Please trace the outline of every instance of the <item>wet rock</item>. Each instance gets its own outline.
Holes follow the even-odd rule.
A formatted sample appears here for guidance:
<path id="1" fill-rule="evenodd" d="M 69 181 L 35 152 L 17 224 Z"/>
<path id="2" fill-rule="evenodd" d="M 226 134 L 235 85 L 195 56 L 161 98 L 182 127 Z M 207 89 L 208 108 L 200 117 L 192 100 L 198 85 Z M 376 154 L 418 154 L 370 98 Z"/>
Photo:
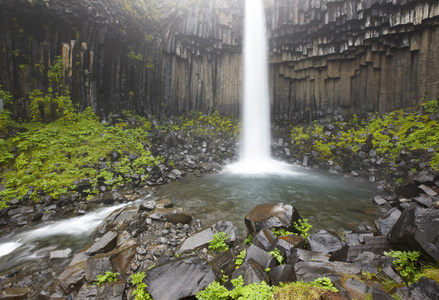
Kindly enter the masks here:
<path id="1" fill-rule="evenodd" d="M 402 214 L 400 210 L 396 208 L 391 208 L 388 212 L 375 222 L 376 227 L 379 232 L 383 235 L 387 235 L 392 229 L 393 227 L 396 223 L 401 215 Z"/>
<path id="2" fill-rule="evenodd" d="M 402 283 L 403 281 L 403 279 L 395 272 L 391 266 L 388 266 L 382 269 L 382 273 L 383 273 L 387 276 L 392 280 L 398 283 Z"/>
<path id="3" fill-rule="evenodd" d="M 343 287 L 349 292 L 350 296 L 350 298 L 354 299 L 355 298 L 363 298 L 368 294 L 371 292 L 371 288 L 364 283 L 354 278 L 348 278 L 344 284 Z"/>
<path id="4" fill-rule="evenodd" d="M 271 251 L 273 246 L 273 244 L 277 238 L 276 237 L 270 229 L 266 228 L 264 228 L 256 234 L 253 238 L 253 245 L 254 245 L 266 251 Z"/>
<path id="5" fill-rule="evenodd" d="M 188 224 L 192 219 L 192 217 L 188 212 L 186 208 L 176 207 L 174 208 L 156 208 L 154 212 L 149 216 L 151 219 L 164 221 L 169 222 L 173 224 L 177 224 L 179 223 L 184 224 Z"/>
<path id="6" fill-rule="evenodd" d="M 281 203 L 273 204 L 269 203 L 267 204 L 261 204 L 256 206 L 249 212 L 245 218 L 245 223 L 248 230 L 248 233 L 254 235 L 261 230 L 265 228 L 271 229 L 272 228 L 282 228 L 289 231 L 294 231 L 293 224 L 301 218 L 297 210 L 292 206 L 287 204 Z"/>
<path id="7" fill-rule="evenodd" d="M 435 261 L 439 261 L 439 246 L 437 236 L 437 228 L 439 228 L 439 210 L 435 209 L 413 208 L 409 208 L 411 209 L 405 210 L 392 229 L 388 237 L 390 241 L 399 245 L 409 247 L 408 249 L 419 250 Z"/>
<path id="8" fill-rule="evenodd" d="M 141 204 L 140 207 L 141 210 L 151 211 L 154 210 L 155 206 L 156 206 L 157 202 L 153 200 L 148 200 L 150 201 L 147 201 Z"/>
<path id="9" fill-rule="evenodd" d="M 80 289 L 74 300 L 88 300 L 95 299 L 95 298 L 97 294 L 97 287 L 96 285 L 92 285 L 85 283 Z"/>
<path id="10" fill-rule="evenodd" d="M 307 240 L 310 248 L 310 250 L 317 252 L 326 253 L 331 253 L 342 248 L 344 246 L 343 245 L 340 239 L 334 236 L 325 230 L 321 230 L 316 234 L 311 235 Z"/>
<path id="11" fill-rule="evenodd" d="M 221 278 L 224 274 L 228 276 L 232 274 L 235 269 L 235 259 L 232 251 L 228 251 L 222 252 L 214 257 L 210 263 L 211 266 L 214 271 L 217 278 Z"/>
<path id="12" fill-rule="evenodd" d="M 12 209 L 8 211 L 8 216 L 11 218 L 19 216 L 27 215 L 33 212 L 34 212 L 34 208 L 29 206 L 23 206 L 25 207 L 15 208 L 17 209 Z"/>
<path id="13" fill-rule="evenodd" d="M 255 245 L 252 245 L 247 249 L 246 254 L 244 261 L 247 261 L 251 259 L 255 260 L 265 268 L 270 268 L 278 264 L 276 258 L 268 252 L 263 250 Z"/>
<path id="14" fill-rule="evenodd" d="M 237 269 L 236 269 L 232 276 L 232 279 L 236 279 L 241 275 L 244 282 L 244 285 L 246 285 L 254 283 L 259 283 L 263 281 L 268 282 L 269 282 L 269 279 L 264 267 L 258 262 L 252 259 L 250 259 L 246 261 Z"/>
<path id="15" fill-rule="evenodd" d="M 290 264 L 303 261 L 317 261 L 324 262 L 329 261 L 330 255 L 319 252 L 316 252 L 297 248 L 293 248 L 295 249 L 292 249 L 290 255 L 287 256 L 287 264 Z"/>
<path id="16" fill-rule="evenodd" d="M 52 262 L 53 260 L 60 259 L 66 259 L 71 255 L 72 251 L 71 249 L 67 248 L 68 249 L 52 251 L 49 254 L 49 262 Z"/>
<path id="17" fill-rule="evenodd" d="M 68 266 L 58 277 L 55 281 L 54 285 L 52 286 L 51 293 L 57 293 L 61 295 L 69 295 L 75 291 L 79 290 L 85 281 L 86 271 L 85 272 L 86 266 L 86 262 L 84 261 Z"/>
<path id="18" fill-rule="evenodd" d="M 215 224 L 211 226 L 205 228 L 195 233 L 183 241 L 176 249 L 176 253 L 180 254 L 185 252 L 194 250 L 203 247 L 207 246 L 209 242 L 213 239 L 214 234 L 221 232 L 224 232 L 230 237 L 227 242 L 234 242 L 236 239 L 236 235 L 233 224 L 228 221 L 220 221 Z"/>
<path id="19" fill-rule="evenodd" d="M 416 175 L 413 179 L 416 183 L 421 184 L 430 184 L 434 183 L 434 175 L 428 173 L 423 171 Z"/>
<path id="20" fill-rule="evenodd" d="M 173 206 L 173 204 L 171 200 L 167 199 L 162 199 L 158 201 L 156 205 L 156 208 L 172 208 Z"/>
<path id="21" fill-rule="evenodd" d="M 397 293 L 402 299 L 407 300 L 418 300 L 433 299 L 437 299 L 439 292 L 439 283 L 431 279 L 424 277 L 423 276 L 420 280 L 406 287 L 404 287 L 398 290 Z"/>
<path id="22" fill-rule="evenodd" d="M 105 274 L 107 271 L 112 272 L 116 272 L 115 268 L 112 266 L 111 261 L 111 257 L 112 256 L 107 253 L 102 253 L 104 254 L 99 254 L 88 258 L 86 262 L 86 264 L 85 277 L 88 282 L 92 282 L 97 280 L 97 276 L 101 274 Z"/>
<path id="23" fill-rule="evenodd" d="M 112 250 L 116 247 L 118 234 L 117 233 L 113 231 L 109 231 L 96 242 L 92 244 L 92 246 L 85 251 L 85 255 L 86 254 L 90 256 L 95 254 L 108 252 Z"/>
<path id="24" fill-rule="evenodd" d="M 421 207 L 428 208 L 432 207 L 434 203 L 432 199 L 433 198 L 431 198 L 427 196 L 421 195 L 421 196 L 413 198 L 413 200 L 420 204 Z"/>
<path id="25" fill-rule="evenodd" d="M 0 299 L 11 300 L 16 300 L 27 299 L 28 297 L 32 292 L 32 288 L 28 287 L 23 287 L 25 288 L 7 288 L 0 291 Z"/>
<path id="26" fill-rule="evenodd" d="M 366 244 L 350 245 L 345 246 L 337 251 L 333 252 L 330 258 L 330 261 L 335 261 L 352 262 L 356 258 L 362 253 L 366 252 L 370 252 L 382 256 L 384 251 L 390 251 L 390 244 L 388 241 L 386 236 L 380 236 L 367 239 L 368 242 Z"/>
<path id="27" fill-rule="evenodd" d="M 96 230 L 96 236 L 102 236 L 106 233 L 111 230 L 118 231 L 126 228 L 126 224 L 133 219 L 137 219 L 139 208 L 138 206 L 129 206 L 118 209 L 108 216 Z"/>
<path id="28" fill-rule="evenodd" d="M 294 265 L 280 265 L 274 267 L 270 270 L 268 275 L 272 285 L 278 286 L 280 283 L 293 282 L 297 281 Z"/>
<path id="29" fill-rule="evenodd" d="M 381 205 L 385 205 L 389 203 L 382 197 L 380 196 L 375 196 L 372 201 L 374 203 L 381 206 Z"/>
<path id="30" fill-rule="evenodd" d="M 109 192 L 106 192 L 102 194 L 102 202 L 107 205 L 110 205 L 114 203 L 115 201 L 115 199 L 113 193 Z"/>
<path id="31" fill-rule="evenodd" d="M 123 298 L 126 286 L 126 282 L 124 281 L 120 281 L 118 282 L 114 282 L 106 284 L 97 288 L 96 298 L 94 299 L 99 300 L 122 300 Z"/>
<path id="32" fill-rule="evenodd" d="M 193 296 L 198 292 L 206 287 L 216 279 L 212 269 L 203 258 L 196 257 L 175 261 L 158 266 L 148 271 L 144 281 L 148 287 L 148 291 L 153 299 L 180 299 Z"/>
<path id="33" fill-rule="evenodd" d="M 302 280 L 306 282 L 312 281 L 320 277 L 329 277 L 333 282 L 337 282 L 341 279 L 342 275 L 340 274 L 354 275 L 358 275 L 361 273 L 361 269 L 352 265 L 352 264 L 341 262 L 318 262 L 308 261 L 306 262 L 299 262 L 294 265 L 297 277 L 298 280 Z"/>

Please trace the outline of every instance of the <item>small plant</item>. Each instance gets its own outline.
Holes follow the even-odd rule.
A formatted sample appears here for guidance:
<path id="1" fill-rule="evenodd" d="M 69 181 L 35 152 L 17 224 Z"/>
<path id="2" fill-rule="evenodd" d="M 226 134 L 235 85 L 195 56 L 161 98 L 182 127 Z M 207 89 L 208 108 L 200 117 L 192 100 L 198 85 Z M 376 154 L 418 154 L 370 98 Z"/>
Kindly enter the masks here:
<path id="1" fill-rule="evenodd" d="M 201 291 L 196 294 L 196 298 L 199 300 L 225 300 L 229 299 L 229 291 L 217 281 L 213 281 L 215 282 L 210 283 L 208 287 L 205 289 Z"/>
<path id="2" fill-rule="evenodd" d="M 281 228 L 277 230 L 274 227 L 272 230 L 273 234 L 277 237 L 284 236 L 292 235 L 295 233 L 288 231 L 287 231 Z"/>
<path id="3" fill-rule="evenodd" d="M 320 277 L 322 278 L 318 278 L 312 282 L 316 285 L 315 286 L 321 287 L 327 290 L 334 292 L 338 292 L 338 289 L 335 288 L 330 278 L 328 277 Z"/>
<path id="4" fill-rule="evenodd" d="M 209 250 L 213 251 L 214 252 L 221 252 L 226 251 L 230 248 L 229 247 L 226 242 L 226 240 L 230 238 L 225 232 L 220 232 L 215 234 L 214 234 L 213 238 L 209 243 Z"/>
<path id="5" fill-rule="evenodd" d="M 246 244 L 251 245 L 253 242 L 253 235 L 249 234 L 249 236 L 244 240 L 243 244 Z"/>
<path id="6" fill-rule="evenodd" d="M 293 225 L 296 230 L 300 232 L 300 236 L 301 236 L 306 240 L 309 236 L 309 235 L 308 231 L 314 227 L 308 223 L 308 219 L 299 219 L 297 224 L 295 221 Z"/>
<path id="7" fill-rule="evenodd" d="M 244 250 L 239 253 L 235 262 L 235 267 L 236 265 L 235 269 L 238 269 L 243 263 L 244 259 L 246 255 L 246 250 Z"/>
<path id="8" fill-rule="evenodd" d="M 140 273 L 135 273 L 130 276 L 132 285 L 136 285 L 136 289 L 133 290 L 132 294 L 135 298 L 135 300 L 152 300 L 151 296 L 146 291 L 147 286 L 143 281 L 145 275 L 144 271 Z"/>
<path id="9" fill-rule="evenodd" d="M 406 251 L 398 251 L 392 250 L 389 252 L 384 252 L 384 255 L 389 257 L 396 258 L 393 262 L 397 270 L 404 279 L 410 284 L 417 280 L 421 276 L 421 272 L 419 270 L 415 265 L 420 255 L 420 251 L 414 251 L 410 252 Z"/>
<path id="10" fill-rule="evenodd" d="M 114 273 L 110 271 L 108 271 L 104 274 L 97 275 L 97 281 L 94 283 L 99 286 L 110 282 L 116 282 L 117 280 L 117 276 L 121 274 L 117 273 Z"/>
<path id="11" fill-rule="evenodd" d="M 275 257 L 279 264 L 283 264 L 284 260 L 284 258 L 280 252 L 280 250 L 276 248 L 275 250 L 268 252 Z"/>

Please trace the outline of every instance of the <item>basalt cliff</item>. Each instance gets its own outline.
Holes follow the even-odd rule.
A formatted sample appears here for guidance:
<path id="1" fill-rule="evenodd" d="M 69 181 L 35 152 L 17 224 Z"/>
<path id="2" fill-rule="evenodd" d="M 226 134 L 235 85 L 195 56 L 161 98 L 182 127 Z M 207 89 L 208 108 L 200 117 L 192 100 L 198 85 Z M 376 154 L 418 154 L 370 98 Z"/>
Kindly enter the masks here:
<path id="1" fill-rule="evenodd" d="M 125 109 L 159 117 L 199 111 L 206 112 L 217 110 L 222 113 L 238 115 L 240 111 L 242 72 L 241 66 L 244 7 L 244 0 L 186 0 L 182 1 L 158 0 L 0 0 L 0 79 L 4 89 L 13 92 L 15 100 L 11 109 L 16 117 L 26 119 L 29 115 L 29 93 L 35 89 L 46 90 L 50 85 L 47 74 L 56 57 L 62 56 L 64 85 L 68 86 L 72 101 L 82 109 L 89 105 L 104 119 Z M 439 96 L 439 5 L 437 1 L 353 0 L 265 0 L 270 54 L 270 79 L 272 115 L 275 120 L 311 119 L 337 112 L 352 114 L 398 109 L 419 104 L 426 96 L 431 99 Z"/>

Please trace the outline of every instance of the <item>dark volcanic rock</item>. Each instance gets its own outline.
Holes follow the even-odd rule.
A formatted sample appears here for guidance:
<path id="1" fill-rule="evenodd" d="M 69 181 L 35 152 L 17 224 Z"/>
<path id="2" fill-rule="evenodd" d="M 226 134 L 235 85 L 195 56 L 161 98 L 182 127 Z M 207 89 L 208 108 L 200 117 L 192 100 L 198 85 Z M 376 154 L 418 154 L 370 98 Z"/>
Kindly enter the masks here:
<path id="1" fill-rule="evenodd" d="M 393 227 L 396 223 L 401 215 L 402 214 L 400 210 L 396 208 L 392 208 L 392 209 L 388 211 L 388 212 L 375 222 L 377 229 L 382 235 L 386 235 L 391 231 Z"/>
<path id="2" fill-rule="evenodd" d="M 256 206 L 249 212 L 245 218 L 245 223 L 248 229 L 248 233 L 254 235 L 261 230 L 265 228 L 282 228 L 290 231 L 294 231 L 293 223 L 298 221 L 301 218 L 297 210 L 292 206 L 287 204 L 281 203 L 274 204 L 270 203 L 265 204 L 261 204 Z"/>
<path id="3" fill-rule="evenodd" d="M 144 280 L 148 287 L 148 291 L 153 298 L 156 299 L 171 300 L 194 296 L 199 291 L 205 288 L 216 279 L 212 269 L 203 258 L 193 257 L 183 260 L 179 260 L 158 266 L 148 271 Z"/>
<path id="4" fill-rule="evenodd" d="M 413 250 L 420 250 L 435 261 L 439 261 L 439 241 L 437 228 L 439 228 L 439 210 L 435 209 L 414 208 L 410 208 L 405 210 L 393 228 L 388 237 L 390 241 L 399 245 L 407 247 Z"/>
<path id="5" fill-rule="evenodd" d="M 109 231 L 96 242 L 89 248 L 85 251 L 85 254 L 90 255 L 94 255 L 100 253 L 104 253 L 113 250 L 116 246 L 118 234 L 117 233 L 113 231 Z"/>
<path id="6" fill-rule="evenodd" d="M 228 242 L 234 242 L 236 239 L 236 235 L 233 224 L 228 221 L 220 221 L 215 224 L 209 227 L 207 227 L 197 232 L 186 239 L 177 247 L 176 252 L 179 253 L 183 253 L 187 251 L 191 251 L 196 249 L 202 247 L 206 246 L 213 238 L 214 234 L 221 232 L 225 232 L 229 237 Z"/>
<path id="7" fill-rule="evenodd" d="M 149 216 L 151 219 L 160 220 L 172 223 L 173 224 L 177 224 L 179 223 L 184 224 L 188 224 L 192 219 L 192 217 L 188 212 L 186 208 L 176 207 L 172 208 L 156 208 L 154 212 Z"/>
<path id="8" fill-rule="evenodd" d="M 236 279 L 241 275 L 244 282 L 244 286 L 252 283 L 259 283 L 263 281 L 268 282 L 269 282 L 269 279 L 266 272 L 264 267 L 259 263 L 253 259 L 249 259 L 240 266 L 233 274 L 232 279 Z"/>
<path id="9" fill-rule="evenodd" d="M 291 282 L 295 282 L 297 279 L 295 271 L 294 265 L 280 265 L 275 267 L 274 267 L 270 270 L 268 275 L 270 279 L 272 285 L 278 285 L 281 283 Z"/>
<path id="10" fill-rule="evenodd" d="M 214 257 L 210 263 L 214 271 L 217 278 L 221 278 L 224 274 L 228 276 L 232 274 L 235 269 L 235 259 L 232 251 L 228 251 L 222 252 Z"/>
<path id="11" fill-rule="evenodd" d="M 272 249 L 273 243 L 275 242 L 276 238 L 276 237 L 270 229 L 266 228 L 264 228 L 256 234 L 253 238 L 253 245 L 254 245 L 266 251 L 271 251 Z"/>
<path id="12" fill-rule="evenodd" d="M 277 261 L 274 256 L 269 253 L 269 252 L 265 251 L 254 245 L 252 245 L 247 249 L 244 261 L 244 262 L 252 259 L 260 264 L 265 268 L 270 268 L 276 265 L 277 265 Z"/>
<path id="13" fill-rule="evenodd" d="M 361 269 L 350 264 L 341 262 L 318 262 L 308 261 L 306 262 L 299 262 L 295 264 L 295 269 L 298 280 L 302 280 L 306 282 L 312 281 L 320 277 L 329 277 L 333 282 L 337 282 L 341 279 L 341 275 L 339 274 L 357 275 L 361 273 Z"/>
<path id="14" fill-rule="evenodd" d="M 397 293 L 402 299 L 406 300 L 419 300 L 434 299 L 438 299 L 439 291 L 439 283 L 431 279 L 424 277 L 423 276 L 420 280 L 406 287 L 404 287 L 398 290 Z"/>
<path id="15" fill-rule="evenodd" d="M 340 239 L 334 236 L 325 230 L 321 230 L 316 234 L 311 235 L 307 240 L 309 244 L 309 246 L 312 251 L 326 253 L 331 253 L 342 248 L 344 246 L 343 245 Z"/>
<path id="16" fill-rule="evenodd" d="M 103 285 L 98 287 L 97 290 L 96 296 L 96 300 L 122 300 L 124 295 L 126 286 L 126 282 L 124 281 L 120 281 L 118 282 L 114 282 Z"/>

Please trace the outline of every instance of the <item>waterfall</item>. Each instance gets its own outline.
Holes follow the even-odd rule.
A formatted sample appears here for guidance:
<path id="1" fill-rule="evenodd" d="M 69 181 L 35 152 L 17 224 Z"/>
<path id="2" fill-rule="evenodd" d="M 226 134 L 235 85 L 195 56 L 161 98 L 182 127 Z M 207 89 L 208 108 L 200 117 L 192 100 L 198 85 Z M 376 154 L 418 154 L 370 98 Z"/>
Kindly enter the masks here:
<path id="1" fill-rule="evenodd" d="M 243 64 L 244 68 L 243 89 L 243 114 L 242 118 L 243 128 L 242 136 L 240 144 L 241 149 L 239 162 L 230 166 L 228 170 L 233 173 L 242 174 L 274 174 L 286 173 L 290 174 L 292 170 L 285 170 L 287 165 L 271 159 L 270 110 L 269 92 L 268 75 L 268 46 L 266 33 L 265 12 L 263 0 L 245 0 L 245 7 L 244 38 Z"/>

